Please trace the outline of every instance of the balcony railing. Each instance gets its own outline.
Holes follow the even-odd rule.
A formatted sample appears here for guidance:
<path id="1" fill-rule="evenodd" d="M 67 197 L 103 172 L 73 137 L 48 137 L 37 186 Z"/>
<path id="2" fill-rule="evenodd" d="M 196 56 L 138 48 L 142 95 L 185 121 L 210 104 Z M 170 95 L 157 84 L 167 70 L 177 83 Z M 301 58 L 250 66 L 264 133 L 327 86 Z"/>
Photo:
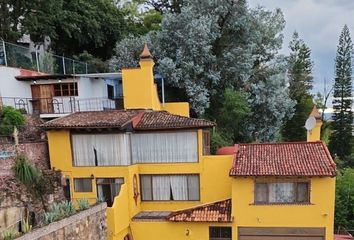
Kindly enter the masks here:
<path id="1" fill-rule="evenodd" d="M 67 97 L 40 98 L 31 98 L 9 97 L 2 97 L 0 100 L 0 104 L 4 106 L 11 106 L 25 113 L 30 114 L 66 114 L 75 112 L 94 111 L 100 111 L 116 109 L 123 109 L 123 98 L 120 97 L 115 99 L 99 98 L 89 98 Z"/>

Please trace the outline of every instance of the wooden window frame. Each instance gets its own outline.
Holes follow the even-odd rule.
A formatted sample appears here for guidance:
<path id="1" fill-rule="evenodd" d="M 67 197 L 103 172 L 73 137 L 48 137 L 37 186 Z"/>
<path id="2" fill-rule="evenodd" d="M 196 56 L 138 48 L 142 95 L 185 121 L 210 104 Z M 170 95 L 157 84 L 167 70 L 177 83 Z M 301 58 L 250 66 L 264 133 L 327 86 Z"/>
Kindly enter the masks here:
<path id="1" fill-rule="evenodd" d="M 203 130 L 202 133 L 202 141 L 203 151 L 203 155 L 210 155 L 211 151 L 211 134 L 210 130 Z"/>
<path id="2" fill-rule="evenodd" d="M 78 83 L 76 82 L 64 82 L 60 83 L 56 83 L 52 85 L 54 85 L 54 96 L 57 97 L 65 97 L 78 96 Z M 67 92 L 68 90 L 68 94 L 64 94 L 63 86 L 65 85 L 68 87 Z M 56 87 L 59 87 L 59 89 L 56 89 Z"/>
<path id="3" fill-rule="evenodd" d="M 311 204 L 311 181 L 308 179 L 277 179 L 275 180 L 255 180 L 254 183 L 254 198 L 253 205 L 307 205 Z M 294 195 L 295 201 L 293 202 L 269 202 L 269 185 L 275 183 L 293 183 L 294 185 L 294 191 L 295 189 Z M 266 184 L 267 186 L 267 190 L 266 197 L 267 201 L 265 202 L 257 202 L 256 199 L 256 193 L 257 195 L 256 189 L 256 185 L 259 184 Z M 307 193 L 307 201 L 300 202 L 298 199 L 299 183 L 306 183 L 307 185 L 308 192 Z"/>
<path id="4" fill-rule="evenodd" d="M 201 190 L 200 178 L 200 174 L 198 173 L 191 173 L 187 174 L 140 174 L 139 177 L 139 181 L 141 197 L 141 201 L 144 202 L 187 202 L 200 201 L 201 197 L 201 193 L 200 188 Z M 157 176 L 198 176 L 198 180 L 199 186 L 198 191 L 199 189 L 198 197 L 200 197 L 196 200 L 154 200 L 153 194 L 151 193 L 151 200 L 144 200 L 143 197 L 143 192 L 141 178 L 142 176 L 146 176 L 150 177 L 150 184 L 151 190 L 153 193 L 153 190 L 152 177 Z M 188 186 L 188 190 L 187 195 L 188 193 L 188 199 L 190 198 L 189 193 L 189 184 Z"/>
<path id="5" fill-rule="evenodd" d="M 74 188 L 74 192 L 84 193 L 88 193 L 93 192 L 93 189 L 92 178 L 88 177 L 81 177 L 77 178 L 73 178 Z M 76 186 L 76 180 L 89 180 L 91 183 L 91 190 L 89 191 L 77 191 Z"/>

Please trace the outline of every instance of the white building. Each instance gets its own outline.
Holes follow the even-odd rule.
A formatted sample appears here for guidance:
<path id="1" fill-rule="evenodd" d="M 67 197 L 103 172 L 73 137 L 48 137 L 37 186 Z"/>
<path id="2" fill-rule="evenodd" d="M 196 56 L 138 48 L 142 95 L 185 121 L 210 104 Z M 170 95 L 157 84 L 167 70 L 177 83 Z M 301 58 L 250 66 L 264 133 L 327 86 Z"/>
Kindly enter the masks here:
<path id="1" fill-rule="evenodd" d="M 107 109 L 117 109 L 122 108 L 121 83 L 121 73 L 81 74 L 75 75 L 71 74 L 59 75 L 55 75 L 45 74 L 23 69 L 0 66 L 0 89 L 1 103 L 4 105 L 9 105 L 18 109 L 22 109 L 28 113 L 40 114 L 41 118 L 52 118 L 78 111 L 99 111 Z"/>

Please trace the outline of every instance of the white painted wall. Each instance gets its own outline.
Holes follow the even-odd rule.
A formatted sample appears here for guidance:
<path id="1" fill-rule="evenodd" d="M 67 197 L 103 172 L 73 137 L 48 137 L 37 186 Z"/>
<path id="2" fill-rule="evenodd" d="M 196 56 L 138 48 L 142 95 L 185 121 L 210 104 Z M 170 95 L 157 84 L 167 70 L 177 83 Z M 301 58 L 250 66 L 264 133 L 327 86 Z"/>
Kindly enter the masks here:
<path id="1" fill-rule="evenodd" d="M 0 66 L 0 96 L 3 97 L 14 97 L 31 98 L 31 90 L 30 83 L 28 82 L 23 81 L 19 81 L 14 77 L 20 75 L 20 69 L 2 66 Z"/>

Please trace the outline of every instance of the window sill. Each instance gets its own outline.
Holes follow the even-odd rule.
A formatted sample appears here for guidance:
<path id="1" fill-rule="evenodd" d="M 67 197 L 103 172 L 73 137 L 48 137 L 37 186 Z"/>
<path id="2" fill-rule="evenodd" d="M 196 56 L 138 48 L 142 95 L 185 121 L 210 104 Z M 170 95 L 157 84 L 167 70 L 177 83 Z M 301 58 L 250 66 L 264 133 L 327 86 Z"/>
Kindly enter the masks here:
<path id="1" fill-rule="evenodd" d="M 252 203 L 248 205 L 253 206 L 311 206 L 316 204 L 308 203 Z"/>

